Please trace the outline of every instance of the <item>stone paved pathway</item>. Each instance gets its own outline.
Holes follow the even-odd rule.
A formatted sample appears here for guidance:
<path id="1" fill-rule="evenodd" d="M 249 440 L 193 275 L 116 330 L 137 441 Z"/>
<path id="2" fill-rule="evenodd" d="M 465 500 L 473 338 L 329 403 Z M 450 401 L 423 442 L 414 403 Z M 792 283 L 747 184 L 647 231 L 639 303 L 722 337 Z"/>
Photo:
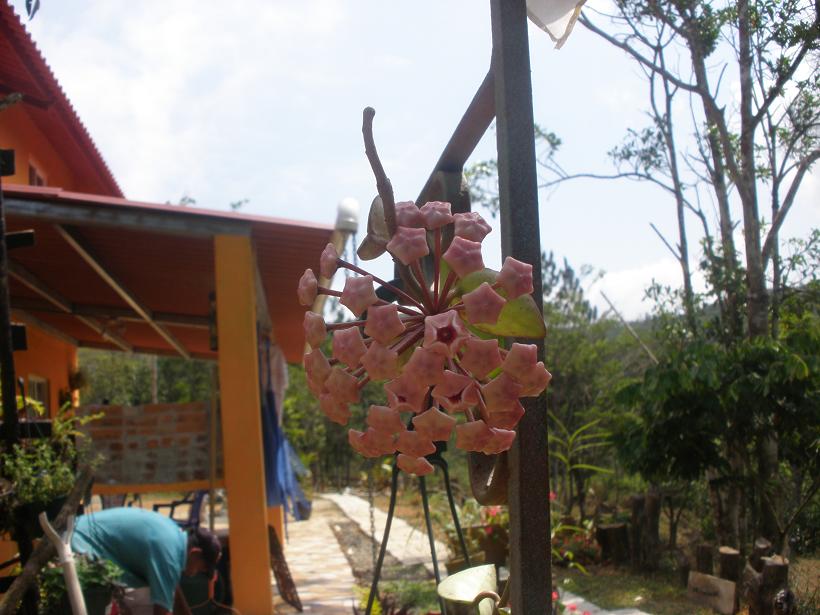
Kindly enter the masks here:
<path id="1" fill-rule="evenodd" d="M 313 502 L 313 510 L 309 521 L 289 522 L 287 528 L 288 538 L 285 548 L 285 556 L 304 608 L 303 612 L 325 615 L 349 615 L 353 612 L 354 598 L 353 589 L 355 582 L 351 569 L 329 525 L 333 510 L 333 503 L 316 497 Z M 276 614 L 289 614 L 297 612 L 283 602 L 274 588 Z"/>
<path id="2" fill-rule="evenodd" d="M 387 551 L 406 565 L 423 564 L 432 576 L 433 569 L 429 543 L 426 531 L 415 528 L 394 515 L 388 540 Z M 358 524 L 361 529 L 368 537 L 371 533 L 370 528 L 369 503 L 364 499 L 346 492 L 339 494 L 324 494 L 320 496 L 333 502 L 351 519 Z M 374 517 L 377 542 L 381 542 L 387 517 L 386 513 L 377 508 L 374 511 Z M 440 564 L 440 572 L 443 579 L 447 575 L 443 565 L 448 556 L 448 548 L 442 543 L 436 540 L 435 545 L 437 557 Z"/>

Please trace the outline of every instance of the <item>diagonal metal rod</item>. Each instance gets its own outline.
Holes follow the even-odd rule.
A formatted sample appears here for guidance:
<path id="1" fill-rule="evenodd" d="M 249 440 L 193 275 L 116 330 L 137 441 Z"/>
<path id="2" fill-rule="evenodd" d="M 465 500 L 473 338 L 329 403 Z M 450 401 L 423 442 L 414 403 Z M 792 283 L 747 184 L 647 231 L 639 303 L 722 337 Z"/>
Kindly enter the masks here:
<path id="1" fill-rule="evenodd" d="M 430 460 L 430 462 L 441 469 L 443 474 L 445 489 L 451 514 L 459 543 L 467 568 L 472 566 L 466 544 L 460 524 L 451 486 L 447 461 L 443 457 L 437 456 Z"/>
<path id="2" fill-rule="evenodd" d="M 425 522 L 428 538 L 432 559 L 434 575 L 437 588 L 441 581 L 435 547 L 435 542 L 430 515 L 429 504 L 426 486 L 426 481 L 424 476 L 419 476 L 419 488 L 422 500 L 423 509 Z M 442 613 L 444 612 L 444 606 L 441 597 L 438 597 L 439 602 Z"/>
<path id="3" fill-rule="evenodd" d="M 365 615 L 371 615 L 373 604 L 378 591 L 378 585 L 386 551 L 393 517 L 394 515 L 397 492 L 399 467 L 394 457 L 391 475 L 391 487 L 390 498 L 385 528 L 376 565 L 376 567 L 373 572 L 373 578 L 366 608 Z"/>

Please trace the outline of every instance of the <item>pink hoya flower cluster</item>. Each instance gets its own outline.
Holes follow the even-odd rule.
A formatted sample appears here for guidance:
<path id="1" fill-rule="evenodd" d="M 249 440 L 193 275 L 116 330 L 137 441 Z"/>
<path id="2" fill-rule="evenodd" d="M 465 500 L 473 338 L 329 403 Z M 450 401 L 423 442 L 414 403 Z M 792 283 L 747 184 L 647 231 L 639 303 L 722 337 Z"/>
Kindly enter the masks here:
<path id="1" fill-rule="evenodd" d="M 496 325 L 507 302 L 533 292 L 532 266 L 508 257 L 493 283 L 483 282 L 470 292 L 460 293 L 457 283 L 473 273 L 485 271 L 480 244 L 492 229 L 477 212 L 451 214 L 449 202 L 429 202 L 420 208 L 410 201 L 395 204 L 397 230 L 385 246 L 395 260 L 407 267 L 417 291 L 402 290 L 339 258 L 332 244 L 327 245 L 320 258 L 320 274 L 329 280 L 340 266 L 358 274 L 347 278 L 342 292 L 319 287 L 315 274 L 308 268 L 299 282 L 298 295 L 302 305 L 312 306 L 318 292 L 338 297 L 357 319 L 349 322 L 326 324 L 321 316 L 309 311 L 304 318 L 305 337 L 313 349 L 303 358 L 309 387 L 318 396 L 321 409 L 330 420 L 345 425 L 351 417 L 349 405 L 359 401 L 361 388 L 369 381 L 385 381 L 387 404 L 370 406 L 365 431 L 349 429 L 349 443 L 366 458 L 398 453 L 397 462 L 401 469 L 421 476 L 434 470 L 425 457 L 436 451 L 435 441 L 447 441 L 455 431 L 455 445 L 461 449 L 493 454 L 510 449 L 515 437 L 514 429 L 524 412 L 519 398 L 541 394 L 551 377 L 537 357 L 536 345 L 514 343 L 508 350 L 501 347 L 497 339 L 480 339 L 466 325 Z M 399 304 L 379 300 L 374 289 L 374 282 L 388 288 L 399 298 Z M 432 250 L 433 280 L 426 279 L 420 262 Z M 331 359 L 319 348 L 329 331 L 333 331 Z M 443 250 L 443 229 L 451 224 L 453 241 Z M 405 424 L 401 413 L 412 413 L 412 419 Z M 447 276 L 440 274 L 446 262 Z"/>

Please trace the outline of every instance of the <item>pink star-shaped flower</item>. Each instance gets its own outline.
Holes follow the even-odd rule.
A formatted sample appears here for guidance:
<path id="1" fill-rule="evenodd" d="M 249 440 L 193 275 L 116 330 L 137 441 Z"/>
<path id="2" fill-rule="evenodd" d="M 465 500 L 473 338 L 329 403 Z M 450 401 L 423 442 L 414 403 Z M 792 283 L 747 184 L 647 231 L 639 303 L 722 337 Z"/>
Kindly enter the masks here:
<path id="1" fill-rule="evenodd" d="M 326 393 L 328 393 L 323 381 L 314 380 L 309 377 L 306 379 L 308 388 L 317 398 Z"/>
<path id="2" fill-rule="evenodd" d="M 491 413 L 485 418 L 486 422 L 489 427 L 510 430 L 514 429 L 524 414 L 525 410 L 520 402 L 516 401 L 511 405 L 509 409 L 503 412 L 495 412 Z"/>
<path id="3" fill-rule="evenodd" d="M 460 424 L 455 427 L 456 435 L 455 444 L 457 448 L 468 451 L 482 451 L 491 438 L 491 432 L 487 425 L 482 420 L 478 420 Z"/>
<path id="4" fill-rule="evenodd" d="M 447 202 L 435 201 L 427 203 L 420 208 L 420 212 L 424 220 L 424 226 L 429 230 L 433 230 L 444 226 L 451 223 L 453 219 L 451 212 L 451 204 Z"/>
<path id="5" fill-rule="evenodd" d="M 301 305 L 307 307 L 311 307 L 313 304 L 317 295 L 318 289 L 318 282 L 312 270 L 310 269 L 306 269 L 299 282 L 297 291 L 297 295 Z"/>
<path id="6" fill-rule="evenodd" d="M 346 425 L 351 416 L 351 412 L 346 404 L 337 400 L 330 393 L 324 393 L 319 398 L 320 410 L 332 421 L 341 425 Z"/>
<path id="7" fill-rule="evenodd" d="M 456 236 L 445 253 L 443 254 L 443 258 L 454 272 L 462 279 L 471 273 L 485 269 L 481 250 L 481 243 L 472 241 Z"/>
<path id="8" fill-rule="evenodd" d="M 432 441 L 416 431 L 410 431 L 406 430 L 399 433 L 396 442 L 396 447 L 399 452 L 415 457 L 424 457 L 435 452 L 436 448 Z"/>
<path id="9" fill-rule="evenodd" d="M 456 310 L 449 310 L 442 313 L 425 317 L 425 326 L 423 346 L 431 351 L 438 353 L 450 358 L 454 357 L 463 343 L 471 335 L 461 320 Z"/>
<path id="10" fill-rule="evenodd" d="M 355 326 L 335 331 L 332 340 L 333 356 L 350 367 L 357 366 L 361 358 L 367 350 L 358 327 Z"/>
<path id="11" fill-rule="evenodd" d="M 397 457 L 397 464 L 400 469 L 408 473 L 419 476 L 423 476 L 432 473 L 434 468 L 427 460 L 422 457 L 414 457 L 401 453 Z"/>
<path id="12" fill-rule="evenodd" d="M 510 449 L 516 436 L 516 432 L 511 430 L 494 428 L 490 428 L 490 437 L 482 450 L 483 453 L 488 455 L 497 454 Z"/>
<path id="13" fill-rule="evenodd" d="M 523 389 L 521 395 L 523 397 L 537 397 L 544 390 L 551 380 L 552 376 L 545 368 L 543 362 L 539 362 L 526 373 L 518 377 L 518 382 L 522 385 Z"/>
<path id="14" fill-rule="evenodd" d="M 422 436 L 432 441 L 447 441 L 456 423 L 456 419 L 432 407 L 422 413 L 412 418 L 412 421 L 416 431 Z"/>
<path id="15" fill-rule="evenodd" d="M 389 252 L 405 265 L 409 265 L 428 254 L 429 250 L 426 237 L 426 232 L 424 228 L 412 228 L 399 226 L 394 235 L 387 244 L 387 248 Z"/>
<path id="16" fill-rule="evenodd" d="M 320 349 L 316 348 L 304 356 L 304 365 L 306 372 L 307 378 L 317 383 L 323 384 L 328 378 L 331 372 L 331 367 L 327 359 Z"/>
<path id="17" fill-rule="evenodd" d="M 364 276 L 351 276 L 346 279 L 343 291 L 340 299 L 340 303 L 348 307 L 355 316 L 359 316 L 372 305 L 379 301 L 375 293 L 373 286 L 373 277 L 369 275 Z"/>
<path id="18" fill-rule="evenodd" d="M 383 433 L 394 434 L 405 430 L 405 426 L 402 422 L 400 413 L 396 410 L 385 406 L 371 405 L 368 412 L 367 423 L 369 426 Z"/>
<path id="19" fill-rule="evenodd" d="M 459 237 L 480 243 L 492 230 L 490 226 L 478 212 L 467 212 L 465 213 L 458 213 L 453 215 L 454 221 L 454 234 Z"/>
<path id="20" fill-rule="evenodd" d="M 410 200 L 405 202 L 399 202 L 395 204 L 396 222 L 398 227 L 419 228 L 424 228 L 424 219 L 418 207 Z"/>
<path id="21" fill-rule="evenodd" d="M 463 295 L 462 300 L 464 304 L 467 319 L 470 323 L 479 324 L 479 323 L 494 324 L 498 321 L 499 316 L 506 303 L 505 299 L 495 292 L 487 282 L 484 282 L 474 290 Z"/>
<path id="22" fill-rule="evenodd" d="M 316 348 L 322 344 L 327 335 L 327 330 L 324 320 L 320 315 L 308 310 L 305 314 L 303 324 L 307 343 L 312 347 Z"/>
<path id="23" fill-rule="evenodd" d="M 371 380 L 375 381 L 388 379 L 396 377 L 399 371 L 398 358 L 396 351 L 386 347 L 378 342 L 374 341 L 360 360 Z"/>
<path id="24" fill-rule="evenodd" d="M 426 385 L 438 384 L 443 378 L 444 363 L 445 355 L 423 347 L 418 347 L 414 350 L 410 359 L 404 367 L 404 375 L 408 378 L 419 382 Z"/>
<path id="25" fill-rule="evenodd" d="M 519 383 L 520 381 L 518 377 L 528 373 L 536 364 L 537 360 L 537 346 L 534 344 L 529 344 L 513 343 L 502 365 L 502 370 Z"/>
<path id="26" fill-rule="evenodd" d="M 322 277 L 329 279 L 333 277 L 338 267 L 338 262 L 339 256 L 336 249 L 332 243 L 328 243 L 320 257 L 320 273 Z"/>
<path id="27" fill-rule="evenodd" d="M 405 373 L 384 385 L 390 407 L 400 411 L 407 411 L 418 413 L 423 410 L 423 403 L 429 387 L 418 381 L 407 377 Z"/>
<path id="28" fill-rule="evenodd" d="M 487 384 L 481 387 L 481 392 L 487 408 L 490 413 L 495 412 L 506 412 L 520 396 L 523 387 L 506 374 L 502 372 Z"/>
<path id="29" fill-rule="evenodd" d="M 345 371 L 340 366 L 336 366 L 331 369 L 331 372 L 325 383 L 328 391 L 338 401 L 350 403 L 356 403 L 359 399 L 359 392 L 357 379 L 353 376 Z"/>
<path id="30" fill-rule="evenodd" d="M 478 389 L 473 379 L 467 376 L 453 372 L 449 370 L 445 370 L 443 380 L 432 389 L 432 397 L 448 411 L 453 412 L 463 411 L 470 407 L 475 406 L 478 402 Z"/>
<path id="31" fill-rule="evenodd" d="M 405 326 L 398 315 L 398 311 L 397 304 L 392 304 L 374 306 L 368 310 L 367 317 L 367 321 L 365 325 L 365 334 L 386 345 L 393 339 L 405 331 Z"/>
<path id="32" fill-rule="evenodd" d="M 506 292 L 508 301 L 514 299 L 522 295 L 533 293 L 532 265 L 517 260 L 511 257 L 507 257 L 504 262 L 501 270 L 496 280 Z"/>
<path id="33" fill-rule="evenodd" d="M 471 337 L 463 344 L 463 352 L 459 361 L 461 366 L 469 371 L 476 379 L 483 379 L 491 372 L 500 366 L 502 362 L 497 339 L 482 340 L 475 337 Z"/>
<path id="34" fill-rule="evenodd" d="M 396 438 L 391 434 L 379 431 L 370 426 L 365 432 L 362 438 L 368 448 L 375 452 L 377 457 L 378 456 L 396 453 Z"/>

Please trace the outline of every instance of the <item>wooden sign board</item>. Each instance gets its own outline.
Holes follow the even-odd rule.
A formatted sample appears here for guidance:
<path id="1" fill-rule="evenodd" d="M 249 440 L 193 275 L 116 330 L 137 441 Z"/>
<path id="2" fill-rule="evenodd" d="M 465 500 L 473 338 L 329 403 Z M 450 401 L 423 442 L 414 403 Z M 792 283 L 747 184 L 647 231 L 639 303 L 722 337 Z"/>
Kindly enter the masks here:
<path id="1" fill-rule="evenodd" d="M 689 573 L 687 592 L 689 600 L 700 605 L 710 608 L 724 615 L 732 615 L 735 611 L 735 603 L 736 583 L 710 575 L 693 571 Z"/>

